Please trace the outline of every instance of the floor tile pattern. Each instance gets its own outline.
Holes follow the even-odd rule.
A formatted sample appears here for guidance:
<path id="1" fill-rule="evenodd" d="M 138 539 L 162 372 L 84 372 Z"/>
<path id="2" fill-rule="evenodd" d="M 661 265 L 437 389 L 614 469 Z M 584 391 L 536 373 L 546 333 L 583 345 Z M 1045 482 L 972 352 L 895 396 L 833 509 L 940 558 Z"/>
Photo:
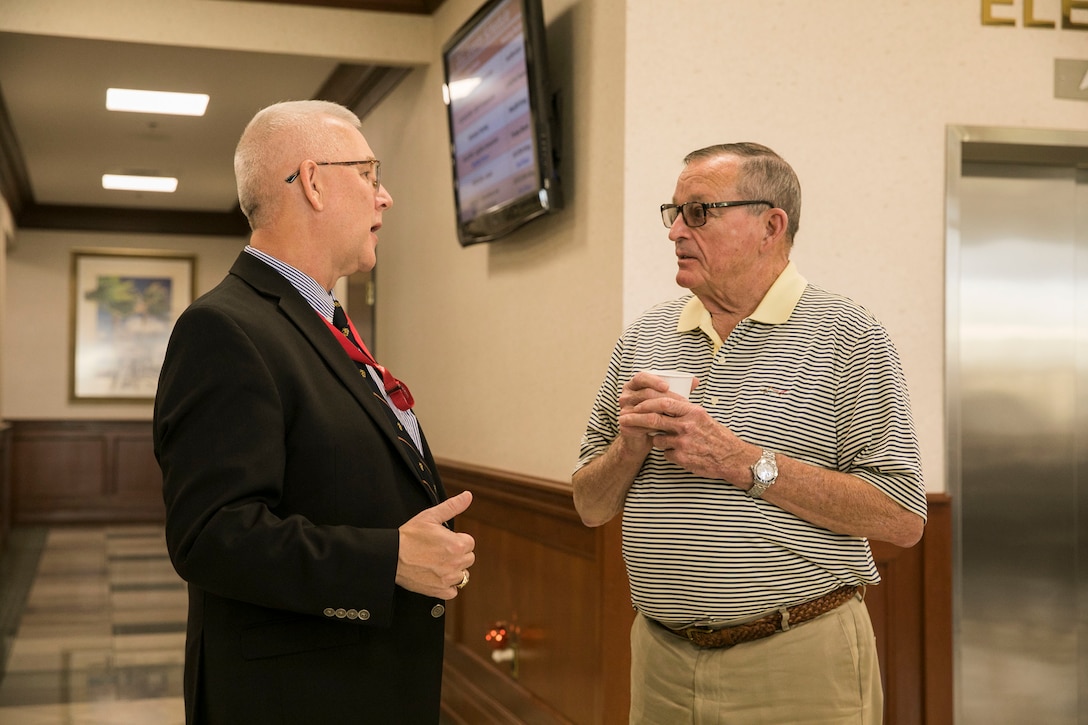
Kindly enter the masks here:
<path id="1" fill-rule="evenodd" d="M 33 533 L 21 532 L 5 555 L 5 565 L 0 574 L 0 611 L 0 625 L 8 625 L 0 658 L 0 723 L 7 725 L 113 725 L 144 724 L 179 725 L 183 723 L 182 678 L 187 597 L 185 587 L 168 560 L 162 526 L 53 527 L 40 532 L 36 553 Z M 11 615 L 11 600 L 18 597 L 21 584 L 26 596 L 16 617 Z M 36 573 L 28 579 L 25 569 L 33 567 L 37 552 Z"/>

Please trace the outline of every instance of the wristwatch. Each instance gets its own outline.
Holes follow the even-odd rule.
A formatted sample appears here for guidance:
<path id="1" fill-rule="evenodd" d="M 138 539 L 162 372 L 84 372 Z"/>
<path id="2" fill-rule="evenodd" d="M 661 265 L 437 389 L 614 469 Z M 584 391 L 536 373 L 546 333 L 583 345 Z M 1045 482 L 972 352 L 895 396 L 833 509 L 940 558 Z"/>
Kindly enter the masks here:
<path id="1" fill-rule="evenodd" d="M 751 467 L 753 478 L 753 485 L 748 489 L 747 493 L 750 497 L 758 499 L 776 482 L 778 475 L 778 468 L 774 452 L 763 448 L 761 456 Z"/>

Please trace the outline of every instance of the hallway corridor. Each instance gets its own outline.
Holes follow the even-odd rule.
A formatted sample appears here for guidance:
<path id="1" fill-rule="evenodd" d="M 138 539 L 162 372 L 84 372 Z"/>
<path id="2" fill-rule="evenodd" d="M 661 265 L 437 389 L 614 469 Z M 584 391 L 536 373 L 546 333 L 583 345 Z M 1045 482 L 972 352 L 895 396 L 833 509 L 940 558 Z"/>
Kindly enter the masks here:
<path id="1" fill-rule="evenodd" d="M 0 723 L 7 725 L 179 725 L 184 722 L 182 699 L 182 668 L 187 600 L 185 587 L 168 560 L 162 526 L 147 525 L 23 528 L 15 530 L 0 565 Z"/>

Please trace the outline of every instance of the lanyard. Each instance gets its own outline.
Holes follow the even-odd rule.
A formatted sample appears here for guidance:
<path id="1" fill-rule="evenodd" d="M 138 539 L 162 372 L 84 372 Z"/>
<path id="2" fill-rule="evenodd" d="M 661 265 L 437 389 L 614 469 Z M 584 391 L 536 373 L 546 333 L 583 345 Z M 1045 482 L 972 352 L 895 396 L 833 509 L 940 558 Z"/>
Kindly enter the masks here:
<path id="1" fill-rule="evenodd" d="M 406 385 L 393 376 L 387 369 L 377 363 L 359 336 L 352 322 L 347 318 L 347 322 L 354 339 L 349 339 L 347 335 L 322 316 L 321 318 L 329 328 L 352 360 L 372 367 L 378 371 L 382 378 L 384 388 L 390 399 L 397 408 L 403 411 L 411 409 L 414 405 L 414 399 Z"/>

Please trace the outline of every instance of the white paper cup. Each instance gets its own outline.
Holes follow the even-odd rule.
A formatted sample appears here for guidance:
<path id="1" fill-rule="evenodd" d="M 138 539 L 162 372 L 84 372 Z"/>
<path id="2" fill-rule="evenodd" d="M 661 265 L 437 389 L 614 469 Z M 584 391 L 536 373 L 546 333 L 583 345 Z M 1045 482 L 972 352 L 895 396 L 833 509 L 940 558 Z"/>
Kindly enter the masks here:
<path id="1" fill-rule="evenodd" d="M 688 399 L 691 391 L 694 375 L 678 371 L 664 370 L 646 370 L 650 374 L 664 379 L 668 382 L 670 391 L 678 394 L 683 398 Z"/>

